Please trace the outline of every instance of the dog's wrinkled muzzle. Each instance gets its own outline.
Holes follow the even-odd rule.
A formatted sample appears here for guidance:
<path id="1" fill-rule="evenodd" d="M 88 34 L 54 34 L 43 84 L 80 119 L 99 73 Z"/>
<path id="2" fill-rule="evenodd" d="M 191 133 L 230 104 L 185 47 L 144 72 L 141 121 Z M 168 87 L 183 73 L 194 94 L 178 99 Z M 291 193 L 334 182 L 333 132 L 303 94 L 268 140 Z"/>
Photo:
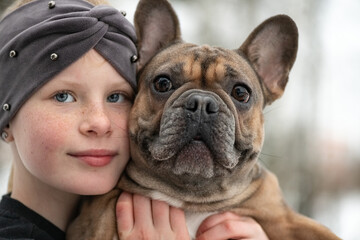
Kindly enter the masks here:
<path id="1" fill-rule="evenodd" d="M 155 161 L 167 161 L 171 162 L 173 172 L 179 175 L 183 174 L 200 175 L 207 178 L 212 177 L 216 168 L 223 167 L 221 168 L 232 169 L 237 165 L 240 154 L 234 147 L 235 139 L 235 117 L 221 98 L 216 93 L 196 89 L 192 89 L 183 93 L 169 106 L 165 109 L 162 117 L 158 139 L 154 143 L 150 143 L 150 151 Z"/>

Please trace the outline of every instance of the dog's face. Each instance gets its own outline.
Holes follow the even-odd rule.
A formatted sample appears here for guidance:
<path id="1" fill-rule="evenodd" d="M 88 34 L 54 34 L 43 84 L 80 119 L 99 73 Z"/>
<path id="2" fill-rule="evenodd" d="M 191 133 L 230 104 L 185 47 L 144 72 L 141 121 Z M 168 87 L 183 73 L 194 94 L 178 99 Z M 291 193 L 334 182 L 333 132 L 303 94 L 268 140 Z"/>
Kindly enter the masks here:
<path id="1" fill-rule="evenodd" d="M 245 176 L 253 164 L 260 150 L 263 139 L 263 120 L 262 111 L 264 99 L 260 83 L 255 72 L 246 60 L 236 53 L 225 49 L 179 43 L 171 46 L 158 54 L 146 67 L 140 77 L 140 83 L 138 95 L 131 116 L 130 126 L 131 134 L 134 138 L 132 147 L 141 152 L 145 164 L 167 179 L 180 187 L 193 188 L 203 187 L 218 177 L 222 178 L 239 171 Z"/>
<path id="2" fill-rule="evenodd" d="M 152 1 L 141 0 L 134 18 L 138 33 L 140 58 L 138 79 L 139 83 L 139 90 L 131 113 L 129 126 L 130 130 L 132 159 L 126 172 L 137 183 L 146 187 L 159 190 L 168 195 L 190 201 L 212 201 L 229 197 L 243 190 L 256 176 L 258 170 L 254 166 L 263 142 L 263 107 L 282 95 L 288 78 L 288 74 L 296 56 L 297 44 L 297 29 L 292 20 L 285 16 L 278 16 L 268 20 L 256 29 L 238 50 L 229 50 L 221 48 L 184 43 L 180 38 L 180 33 L 176 16 L 168 2 L 164 0 L 156 0 L 157 4 L 148 4 Z"/>

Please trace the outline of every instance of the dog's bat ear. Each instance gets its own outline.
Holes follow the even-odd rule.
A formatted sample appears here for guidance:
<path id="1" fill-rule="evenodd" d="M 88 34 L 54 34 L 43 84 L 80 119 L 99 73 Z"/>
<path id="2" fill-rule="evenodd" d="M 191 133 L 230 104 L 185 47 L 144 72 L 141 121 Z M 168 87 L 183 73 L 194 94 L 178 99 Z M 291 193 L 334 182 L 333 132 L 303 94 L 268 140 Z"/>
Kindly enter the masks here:
<path id="1" fill-rule="evenodd" d="M 289 77 L 289 73 L 293 65 L 296 58 L 298 45 L 298 31 L 296 25 L 292 19 L 285 15 L 278 15 L 268 19 L 258 26 L 249 36 L 239 49 L 239 51 L 244 53 L 252 64 L 259 77 L 260 77 L 265 87 L 265 98 L 266 104 L 271 104 L 273 101 L 282 96 Z"/>
<path id="2" fill-rule="evenodd" d="M 139 70 L 162 48 L 176 41 L 181 40 L 181 36 L 179 22 L 176 14 L 169 2 L 166 0 L 140 0 L 135 13 L 134 20 L 138 41 L 138 50 L 139 54 L 138 69 Z"/>

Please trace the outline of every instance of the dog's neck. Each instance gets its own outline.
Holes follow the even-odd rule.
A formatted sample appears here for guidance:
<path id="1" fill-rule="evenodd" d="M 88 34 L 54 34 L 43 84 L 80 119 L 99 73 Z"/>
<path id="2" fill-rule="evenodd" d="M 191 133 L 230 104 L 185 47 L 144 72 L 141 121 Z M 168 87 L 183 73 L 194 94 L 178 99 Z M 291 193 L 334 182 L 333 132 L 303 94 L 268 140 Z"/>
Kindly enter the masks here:
<path id="1" fill-rule="evenodd" d="M 141 179 L 148 183 L 151 181 L 154 183 L 151 187 L 140 184 L 136 180 L 137 176 L 130 176 L 125 172 L 121 178 L 118 187 L 126 191 L 143 195 L 154 199 L 163 201 L 175 207 L 181 208 L 189 212 L 211 212 L 225 210 L 240 204 L 247 199 L 253 194 L 257 191 L 263 180 L 264 176 L 267 172 L 258 164 L 256 164 L 253 169 L 252 174 L 252 179 L 246 187 L 245 187 L 235 195 L 226 196 L 222 195 L 214 201 L 203 201 L 197 202 L 189 200 L 183 200 L 188 196 L 184 196 L 184 198 L 171 196 L 163 191 L 164 183 L 160 184 L 156 184 L 157 179 L 146 179 L 145 175 L 141 175 Z M 153 186 L 162 186 L 158 188 Z"/>
<path id="2" fill-rule="evenodd" d="M 189 234 L 191 239 L 195 239 L 197 230 L 201 223 L 209 216 L 216 213 L 216 212 L 228 210 L 236 205 L 240 205 L 244 201 L 245 201 L 259 189 L 262 183 L 265 176 L 266 172 L 260 165 L 256 165 L 254 171 L 256 171 L 252 182 L 248 186 L 242 193 L 235 196 L 218 201 L 214 202 L 199 203 L 189 202 L 180 199 L 175 197 L 170 196 L 162 192 L 158 189 L 150 189 L 140 185 L 136 182 L 128 175 L 125 173 L 122 177 L 119 183 L 119 187 L 124 190 L 131 192 L 140 194 L 158 200 L 166 202 L 170 205 L 176 207 L 181 208 L 185 210 L 185 216 Z"/>

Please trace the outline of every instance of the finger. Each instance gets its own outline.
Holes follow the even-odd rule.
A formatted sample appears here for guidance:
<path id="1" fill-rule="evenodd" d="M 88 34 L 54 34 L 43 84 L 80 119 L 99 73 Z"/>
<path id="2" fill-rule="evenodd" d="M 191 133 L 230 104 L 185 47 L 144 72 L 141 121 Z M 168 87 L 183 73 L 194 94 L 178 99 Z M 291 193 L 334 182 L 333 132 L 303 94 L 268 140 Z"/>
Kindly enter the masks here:
<path id="1" fill-rule="evenodd" d="M 241 220 L 242 217 L 231 212 L 224 212 L 220 213 L 214 214 L 206 218 L 200 225 L 197 231 L 197 236 L 204 232 L 205 232 L 216 225 L 217 225 L 224 221 L 229 220 Z"/>
<path id="2" fill-rule="evenodd" d="M 140 228 L 153 226 L 152 208 L 151 205 L 151 199 L 148 198 L 140 195 L 134 194 L 133 198 L 133 202 L 134 216 L 135 226 L 137 226 Z"/>
<path id="3" fill-rule="evenodd" d="M 241 217 L 241 220 L 244 224 L 244 228 L 247 228 L 247 234 L 251 239 L 264 240 L 268 240 L 268 238 L 265 232 L 259 223 L 254 220 L 253 218 L 249 217 Z"/>
<path id="4" fill-rule="evenodd" d="M 181 236 L 189 236 L 188 230 L 187 228 L 185 214 L 183 210 L 178 208 L 172 207 L 170 207 L 170 222 L 172 230 L 177 234 Z"/>
<path id="5" fill-rule="evenodd" d="M 166 203 L 162 201 L 156 200 L 152 200 L 152 204 L 153 220 L 155 228 L 167 228 L 169 229 L 171 227 L 170 224 L 169 212 L 170 206 Z"/>
<path id="6" fill-rule="evenodd" d="M 116 206 L 117 226 L 119 234 L 129 233 L 133 228 L 134 224 L 133 207 L 133 199 L 132 194 L 126 193 L 128 192 L 123 192 L 118 199 Z"/>
<path id="7" fill-rule="evenodd" d="M 200 234 L 197 238 L 199 240 L 209 239 L 214 240 L 237 239 L 251 239 L 264 240 L 268 240 L 267 236 L 261 227 L 254 219 L 247 217 L 239 217 L 239 219 L 231 220 L 227 219 L 210 228 L 206 231 Z"/>
<path id="8" fill-rule="evenodd" d="M 247 231 L 242 223 L 244 223 L 236 220 L 227 220 L 225 221 L 220 223 L 212 227 L 198 235 L 196 239 L 199 240 L 210 240 L 208 239 L 215 240 L 236 239 L 248 238 L 248 236 Z"/>

